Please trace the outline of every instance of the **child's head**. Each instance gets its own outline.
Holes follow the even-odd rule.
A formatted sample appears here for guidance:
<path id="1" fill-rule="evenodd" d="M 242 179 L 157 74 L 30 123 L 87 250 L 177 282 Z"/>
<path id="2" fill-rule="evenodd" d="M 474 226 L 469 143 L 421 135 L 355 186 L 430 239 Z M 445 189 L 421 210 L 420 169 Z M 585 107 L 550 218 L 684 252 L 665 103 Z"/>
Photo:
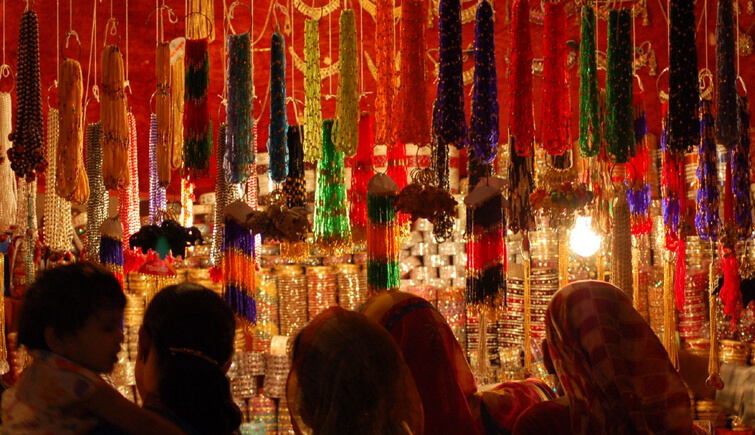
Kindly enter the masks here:
<path id="1" fill-rule="evenodd" d="M 27 290 L 19 315 L 18 330 L 18 342 L 31 350 L 52 351 L 97 373 L 110 372 L 117 360 L 117 354 L 123 341 L 122 320 L 126 300 L 118 280 L 106 269 L 93 263 L 83 262 L 56 267 L 43 271 Z"/>

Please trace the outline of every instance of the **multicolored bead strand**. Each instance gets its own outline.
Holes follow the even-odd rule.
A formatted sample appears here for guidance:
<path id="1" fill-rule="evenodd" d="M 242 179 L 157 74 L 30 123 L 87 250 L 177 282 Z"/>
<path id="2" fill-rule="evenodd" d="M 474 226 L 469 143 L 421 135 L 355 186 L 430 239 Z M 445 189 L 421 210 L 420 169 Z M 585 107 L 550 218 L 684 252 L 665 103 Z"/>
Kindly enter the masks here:
<path id="1" fill-rule="evenodd" d="M 205 177 L 209 174 L 210 157 L 212 152 L 212 126 L 209 113 L 208 104 L 209 73 L 210 69 L 208 45 L 208 39 L 187 39 L 185 53 L 185 84 L 183 117 L 184 135 L 183 162 L 183 176 L 193 180 Z"/>
<path id="2" fill-rule="evenodd" d="M 255 159 L 255 147 L 253 133 L 253 126 L 254 120 L 252 90 L 251 39 L 249 33 L 244 33 L 239 35 L 229 34 L 227 38 L 228 55 L 227 80 L 228 97 L 225 153 L 222 158 L 224 173 L 227 182 L 231 184 L 245 183 L 251 173 L 251 164 Z"/>
<path id="3" fill-rule="evenodd" d="M 695 224 L 700 240 L 713 241 L 717 240 L 719 229 L 721 222 L 719 215 L 719 196 L 716 151 L 716 140 L 714 134 L 714 119 L 712 109 L 713 101 L 704 99 L 700 103 L 700 132 L 701 140 L 699 150 L 699 161 L 697 171 L 698 186 L 697 199 L 697 206 L 695 218 Z"/>
<path id="4" fill-rule="evenodd" d="M 129 185 L 125 188 L 119 190 L 118 214 L 121 220 L 122 226 L 122 239 L 126 245 L 124 248 L 128 249 L 129 240 L 131 235 L 136 233 L 140 230 L 141 226 L 139 206 L 140 202 L 139 195 L 138 149 L 136 123 L 136 119 L 132 111 L 127 114 L 129 130 L 129 145 L 128 152 L 130 176 Z"/>
<path id="5" fill-rule="evenodd" d="M 158 136 L 156 114 L 152 113 L 150 117 L 149 158 L 149 224 L 159 224 L 157 217 L 159 211 L 163 211 L 167 208 L 166 191 L 165 187 L 161 187 L 158 179 L 157 148 Z"/>
<path id="6" fill-rule="evenodd" d="M 254 297 L 255 287 L 255 270 L 256 264 L 254 260 L 254 235 L 248 230 L 232 219 L 225 219 L 223 242 L 223 289 L 225 300 L 236 314 L 249 326 L 256 324 L 257 311 Z"/>
<path id="7" fill-rule="evenodd" d="M 373 189 L 367 192 L 367 213 L 368 217 L 367 234 L 367 276 L 368 290 L 372 295 L 384 291 L 397 290 L 400 286 L 400 255 L 401 251 L 400 232 L 395 204 L 398 193 L 398 188 L 387 175 L 377 174 L 370 181 L 371 186 L 380 178 L 389 178 L 384 184 L 393 186 L 395 190 L 385 189 Z"/>

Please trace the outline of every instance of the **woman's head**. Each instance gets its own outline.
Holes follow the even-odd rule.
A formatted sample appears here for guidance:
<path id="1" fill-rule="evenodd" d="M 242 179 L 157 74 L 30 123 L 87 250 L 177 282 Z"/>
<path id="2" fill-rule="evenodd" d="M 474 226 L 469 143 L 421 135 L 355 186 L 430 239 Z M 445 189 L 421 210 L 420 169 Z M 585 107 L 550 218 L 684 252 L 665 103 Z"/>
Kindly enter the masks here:
<path id="1" fill-rule="evenodd" d="M 140 335 L 137 379 L 142 395 L 155 394 L 163 406 L 185 420 L 203 433 L 229 433 L 240 425 L 241 414 L 231 398 L 229 384 L 225 374 L 232 356 L 235 330 L 234 314 L 220 296 L 200 285 L 184 283 L 164 288 L 152 300 L 146 310 Z"/>
<path id="2" fill-rule="evenodd" d="M 356 434 L 406 434 L 409 427 L 413 434 L 422 433 L 422 409 L 413 381 L 394 341 L 386 331 L 360 314 L 337 308 L 331 308 L 321 314 L 296 336 L 294 345 L 292 370 L 289 378 L 288 393 L 289 404 L 296 429 L 300 434 L 307 426 L 315 435 Z"/>

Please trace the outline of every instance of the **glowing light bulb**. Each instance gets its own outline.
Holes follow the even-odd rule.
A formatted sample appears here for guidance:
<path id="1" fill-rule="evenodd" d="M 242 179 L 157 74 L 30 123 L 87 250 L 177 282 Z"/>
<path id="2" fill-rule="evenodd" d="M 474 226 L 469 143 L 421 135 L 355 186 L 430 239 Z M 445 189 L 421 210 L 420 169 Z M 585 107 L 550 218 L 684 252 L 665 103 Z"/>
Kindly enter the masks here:
<path id="1" fill-rule="evenodd" d="M 583 257 L 589 257 L 595 254 L 601 246 L 601 237 L 594 232 L 591 227 L 592 219 L 590 216 L 578 216 L 575 224 L 572 230 L 569 241 L 572 251 L 576 254 Z"/>

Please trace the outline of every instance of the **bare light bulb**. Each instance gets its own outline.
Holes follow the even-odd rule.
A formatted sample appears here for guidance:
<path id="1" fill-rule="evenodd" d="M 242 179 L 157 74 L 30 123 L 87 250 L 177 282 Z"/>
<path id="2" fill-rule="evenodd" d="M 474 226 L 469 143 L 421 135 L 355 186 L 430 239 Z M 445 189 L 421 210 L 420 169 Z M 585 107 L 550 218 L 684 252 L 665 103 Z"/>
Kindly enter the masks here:
<path id="1" fill-rule="evenodd" d="M 601 246 L 601 237 L 592 230 L 592 218 L 589 216 L 578 216 L 574 226 L 572 229 L 569 241 L 571 249 L 574 253 L 582 257 L 589 257 L 595 254 Z"/>

